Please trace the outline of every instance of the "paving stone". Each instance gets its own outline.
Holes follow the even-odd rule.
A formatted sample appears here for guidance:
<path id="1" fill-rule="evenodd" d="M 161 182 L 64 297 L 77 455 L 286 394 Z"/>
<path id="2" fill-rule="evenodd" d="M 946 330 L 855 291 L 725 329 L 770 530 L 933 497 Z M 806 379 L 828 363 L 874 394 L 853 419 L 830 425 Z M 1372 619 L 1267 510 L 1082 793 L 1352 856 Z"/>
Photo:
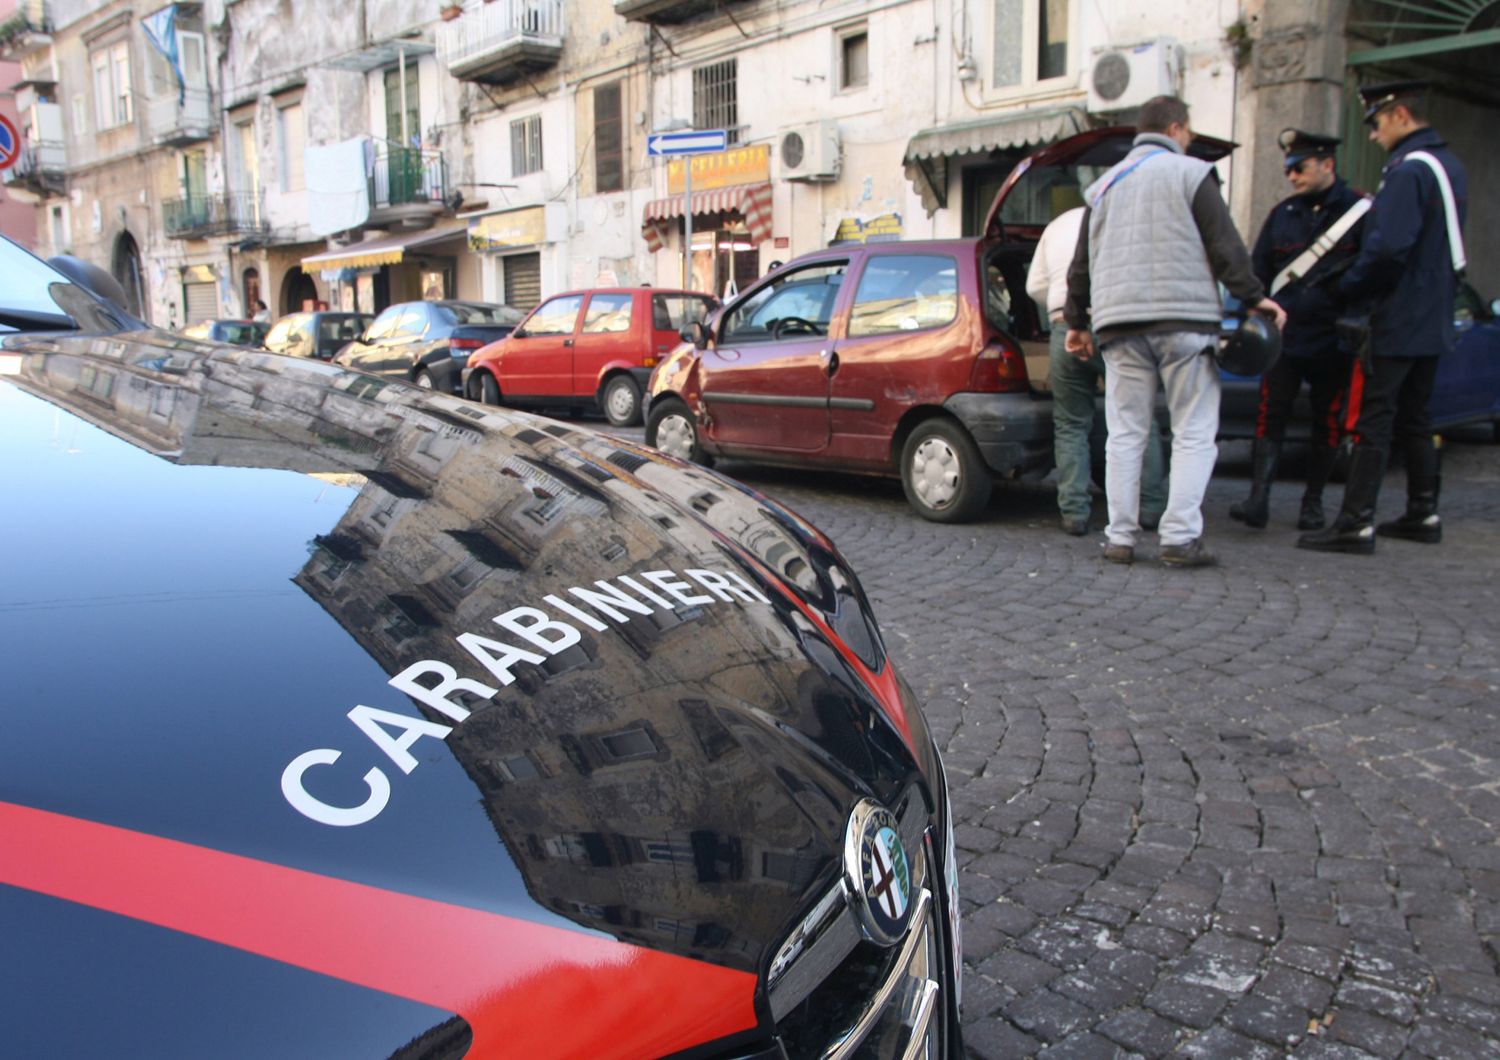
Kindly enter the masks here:
<path id="1" fill-rule="evenodd" d="M 1226 1015 L 1225 1023 L 1246 1035 L 1285 1049 L 1293 1048 L 1308 1033 L 1309 1013 L 1302 1007 L 1266 997 L 1250 996 L 1232 1005 Z"/>
<path id="2" fill-rule="evenodd" d="M 1275 1060 L 1285 1054 L 1279 1048 L 1248 1038 L 1226 1027 L 1218 1026 L 1210 1029 L 1180 1046 L 1170 1056 L 1189 1058 L 1196 1060 L 1220 1060 L 1231 1057 L 1241 1060 Z"/>
<path id="3" fill-rule="evenodd" d="M 1061 977 L 1050 984 L 1050 988 L 1097 1013 L 1107 1012 L 1138 1000 L 1142 991 L 1119 979 L 1090 971 L 1085 968 Z"/>
<path id="4" fill-rule="evenodd" d="M 980 963 L 978 971 L 1017 993 L 1026 993 L 1038 986 L 1047 983 L 1061 974 L 1061 969 L 1021 952 L 1011 949 L 994 955 Z"/>
<path id="5" fill-rule="evenodd" d="M 1220 991 L 1170 978 L 1161 980 L 1144 1000 L 1145 1006 L 1160 1015 L 1179 1023 L 1200 1029 L 1208 1027 L 1228 1005 L 1229 996 Z"/>
<path id="6" fill-rule="evenodd" d="M 1188 937 L 1175 931 L 1160 927 L 1138 923 L 1132 925 L 1125 930 L 1122 942 L 1129 948 L 1140 950 L 1162 958 L 1175 957 L 1186 951 L 1190 941 Z"/>
<path id="7" fill-rule="evenodd" d="M 1054 1045 L 1047 1047 L 1037 1054 L 1037 1060 L 1125 1060 L 1132 1055 L 1112 1041 L 1089 1031 L 1074 1034 Z"/>
<path id="8" fill-rule="evenodd" d="M 1046 988 L 1037 988 L 1013 1000 L 1003 1010 L 1007 1018 L 1022 1030 L 1046 1041 L 1054 1041 L 1064 1038 L 1074 1030 L 1090 1021 L 1091 1013 L 1086 1007 Z"/>
<path id="9" fill-rule="evenodd" d="M 1040 1041 L 1001 1019 L 987 1019 L 972 1021 L 966 1018 L 963 1035 L 965 1049 L 968 1054 L 981 1060 L 1015 1060 L 1020 1057 L 1033 1057 L 1044 1044 Z"/>
<path id="10" fill-rule="evenodd" d="M 1101 1034 L 1130 1050 L 1149 1056 L 1161 1056 L 1171 1051 L 1176 1045 L 1180 1036 L 1186 1033 L 1175 1024 L 1141 1008 L 1133 1008 L 1115 1014 L 1100 1022 L 1095 1029 Z"/>

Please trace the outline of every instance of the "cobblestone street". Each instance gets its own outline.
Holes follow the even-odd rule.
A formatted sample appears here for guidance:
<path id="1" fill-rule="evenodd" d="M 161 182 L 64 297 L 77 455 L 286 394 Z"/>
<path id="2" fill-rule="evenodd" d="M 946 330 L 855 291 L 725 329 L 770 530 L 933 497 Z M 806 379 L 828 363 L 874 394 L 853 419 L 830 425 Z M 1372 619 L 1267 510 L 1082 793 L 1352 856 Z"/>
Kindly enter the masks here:
<path id="1" fill-rule="evenodd" d="M 1218 568 L 1163 569 L 1149 537 L 1129 568 L 1102 562 L 1099 535 L 1073 539 L 1059 532 L 1049 487 L 1000 488 L 981 522 L 952 528 L 925 523 L 906 508 L 899 485 L 730 465 L 725 470 L 785 501 L 828 531 L 863 578 L 894 656 L 926 705 L 952 780 L 965 916 L 965 1025 L 971 1056 L 1500 1057 L 1500 988 L 1495 948 L 1500 931 L 1500 645 L 1495 583 L 1500 454 L 1485 432 L 1446 450 L 1443 545 L 1434 547 L 1382 539 L 1375 557 L 1327 556 L 1294 549 L 1298 480 L 1278 485 L 1269 529 L 1255 532 L 1228 520 L 1225 509 L 1246 490 L 1247 448 L 1226 444 L 1205 510 Z M 1387 478 L 1381 518 L 1399 515 L 1405 487 L 1399 468 Z"/>

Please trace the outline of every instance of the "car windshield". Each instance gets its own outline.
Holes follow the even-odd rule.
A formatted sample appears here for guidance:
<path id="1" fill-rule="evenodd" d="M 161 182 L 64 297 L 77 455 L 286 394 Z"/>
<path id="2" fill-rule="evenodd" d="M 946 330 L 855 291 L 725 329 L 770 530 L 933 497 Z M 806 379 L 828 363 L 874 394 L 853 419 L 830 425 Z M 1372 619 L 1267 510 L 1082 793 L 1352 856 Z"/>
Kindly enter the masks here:
<path id="1" fill-rule="evenodd" d="M 0 288 L 0 334 L 21 331 L 44 330 L 72 330 L 76 326 L 69 310 L 81 299 L 88 300 L 86 295 L 61 274 L 9 240 L 0 236 L 0 276 L 6 277 Z"/>
<path id="2" fill-rule="evenodd" d="M 477 303 L 447 303 L 438 307 L 454 324 L 517 324 L 522 317 L 521 312 L 508 306 Z"/>
<path id="3" fill-rule="evenodd" d="M 260 345 L 267 333 L 269 325 L 259 322 L 239 322 L 222 322 L 218 328 L 218 340 L 236 345 L 253 346 Z"/>

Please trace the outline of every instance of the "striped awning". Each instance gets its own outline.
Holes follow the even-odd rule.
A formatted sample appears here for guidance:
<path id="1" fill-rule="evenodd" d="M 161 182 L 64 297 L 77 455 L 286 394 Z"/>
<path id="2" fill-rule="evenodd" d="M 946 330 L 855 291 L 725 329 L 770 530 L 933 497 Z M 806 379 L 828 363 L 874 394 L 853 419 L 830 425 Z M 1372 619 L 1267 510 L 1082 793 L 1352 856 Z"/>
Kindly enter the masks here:
<path id="1" fill-rule="evenodd" d="M 467 225 L 431 228 L 395 236 L 387 236 L 363 241 L 300 259 L 304 272 L 335 271 L 347 268 L 369 268 L 398 263 L 403 260 L 407 251 L 451 238 L 466 237 Z"/>
<path id="2" fill-rule="evenodd" d="M 772 237 L 772 190 L 770 182 L 713 189 L 692 193 L 692 213 L 695 217 L 736 211 L 743 217 L 753 244 L 765 242 Z M 664 246 L 669 223 L 686 214 L 685 196 L 680 194 L 648 202 L 643 213 L 642 233 L 649 251 L 656 252 Z"/>

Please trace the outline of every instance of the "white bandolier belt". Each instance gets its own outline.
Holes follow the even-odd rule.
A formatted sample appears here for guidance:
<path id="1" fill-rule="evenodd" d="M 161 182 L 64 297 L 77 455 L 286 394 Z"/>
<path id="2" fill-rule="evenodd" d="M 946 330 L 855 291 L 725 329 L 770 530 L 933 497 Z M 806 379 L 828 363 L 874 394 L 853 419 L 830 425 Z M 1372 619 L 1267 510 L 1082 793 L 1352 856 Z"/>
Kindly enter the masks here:
<path id="1" fill-rule="evenodd" d="M 1322 233 L 1312 244 L 1274 277 L 1269 292 L 1273 297 L 1288 284 L 1304 277 L 1328 251 L 1332 249 L 1337 243 L 1372 206 L 1371 197 L 1363 196 Z"/>
<path id="2" fill-rule="evenodd" d="M 1455 273 L 1462 275 L 1466 267 L 1466 258 L 1453 191 L 1447 172 L 1436 157 L 1426 151 L 1413 151 L 1406 156 L 1407 160 L 1420 161 L 1429 167 L 1434 175 L 1438 184 L 1443 205 L 1453 267 Z"/>

